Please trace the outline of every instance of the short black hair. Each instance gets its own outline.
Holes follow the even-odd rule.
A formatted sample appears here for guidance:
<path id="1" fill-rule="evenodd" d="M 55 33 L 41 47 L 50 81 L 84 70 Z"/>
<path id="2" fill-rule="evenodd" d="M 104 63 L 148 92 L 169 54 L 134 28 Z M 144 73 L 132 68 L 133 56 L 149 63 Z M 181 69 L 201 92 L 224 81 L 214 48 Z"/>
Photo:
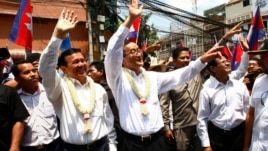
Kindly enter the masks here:
<path id="1" fill-rule="evenodd" d="M 14 76 L 14 77 L 18 77 L 20 73 L 19 68 L 18 70 L 18 66 L 21 64 L 23 64 L 27 63 L 31 64 L 33 63 L 28 60 L 19 60 L 15 62 L 14 63 L 11 68 L 11 71 Z"/>
<path id="2" fill-rule="evenodd" d="M 173 59 L 176 59 L 181 52 L 184 51 L 188 51 L 190 53 L 192 52 L 188 49 L 190 48 L 184 47 L 179 47 L 181 48 L 176 48 L 172 51 L 172 55 Z"/>
<path id="3" fill-rule="evenodd" d="M 38 61 L 40 58 L 41 54 L 39 53 L 32 53 L 28 55 L 26 59 L 27 60 L 29 60 L 32 64 L 34 61 Z"/>
<path id="4" fill-rule="evenodd" d="M 90 63 L 89 67 L 94 66 L 98 71 L 103 70 L 103 71 L 105 75 L 105 70 L 104 63 L 101 61 L 94 61 Z"/>
<path id="5" fill-rule="evenodd" d="M 71 49 L 68 49 L 62 52 L 58 58 L 58 65 L 57 63 L 58 67 L 65 66 L 67 66 L 67 63 L 65 58 L 70 55 L 74 54 L 75 53 L 81 53 L 81 50 L 79 49 L 73 48 L 69 48 Z"/>
<path id="6" fill-rule="evenodd" d="M 9 49 L 2 47 L 4 48 L 0 48 L 0 60 L 4 60 L 10 58 L 10 54 L 8 50 Z"/>
<path id="7" fill-rule="evenodd" d="M 212 75 L 216 74 L 214 72 L 210 70 L 210 67 L 214 66 L 212 67 L 217 66 L 218 63 L 216 61 L 217 58 L 214 59 L 207 63 L 206 68 Z M 228 56 L 226 54 L 222 54 L 222 56 L 226 58 L 227 60 L 228 58 Z"/>

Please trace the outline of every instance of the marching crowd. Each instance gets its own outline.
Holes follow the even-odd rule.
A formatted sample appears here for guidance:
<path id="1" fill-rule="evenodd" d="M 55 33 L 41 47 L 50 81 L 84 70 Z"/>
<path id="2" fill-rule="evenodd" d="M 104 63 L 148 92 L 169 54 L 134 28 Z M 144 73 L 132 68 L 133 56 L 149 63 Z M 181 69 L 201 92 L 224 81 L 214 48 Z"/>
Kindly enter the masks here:
<path id="1" fill-rule="evenodd" d="M 7 80 L 3 78 L 3 71 L 6 67 L 10 54 L 6 48 L 0 48 L 0 77 L 2 84 L 0 84 L 0 149 L 4 151 L 118 151 L 232 151 L 268 151 L 268 112 L 267 108 L 268 90 L 267 84 L 268 62 L 268 39 L 264 41 L 258 50 L 250 50 L 247 41 L 243 38 L 239 39 L 243 49 L 242 61 L 238 69 L 231 71 L 231 64 L 228 57 L 220 52 L 224 46 L 233 35 L 241 32 L 241 22 L 227 32 L 218 43 L 195 60 L 191 62 L 191 51 L 185 47 L 174 49 L 172 53 L 173 60 L 169 63 L 174 67 L 164 72 L 149 71 L 144 68 L 144 56 L 160 48 L 160 43 L 156 43 L 142 51 L 136 43 L 127 41 L 126 38 L 135 19 L 141 15 L 143 6 L 138 6 L 138 0 L 130 0 L 129 9 L 129 15 L 116 31 L 109 41 L 104 61 L 94 61 L 89 64 L 79 49 L 72 48 L 57 54 L 63 39 L 68 35 L 69 31 L 74 29 L 78 21 L 77 17 L 73 11 L 63 10 L 48 45 L 41 54 L 31 54 L 24 60 L 16 61 L 10 69 L 10 73 L 13 77 Z"/>

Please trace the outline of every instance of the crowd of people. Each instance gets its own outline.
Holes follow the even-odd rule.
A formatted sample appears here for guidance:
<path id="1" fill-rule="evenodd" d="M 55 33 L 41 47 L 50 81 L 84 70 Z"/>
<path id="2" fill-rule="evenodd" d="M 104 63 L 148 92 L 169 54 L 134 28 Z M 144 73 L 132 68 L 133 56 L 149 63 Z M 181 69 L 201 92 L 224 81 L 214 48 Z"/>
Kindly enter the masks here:
<path id="1" fill-rule="evenodd" d="M 42 53 L 29 55 L 25 60 L 17 60 L 10 68 L 10 76 L 3 74 L 3 69 L 8 66 L 7 61 L 11 56 L 6 48 L 0 49 L 0 114 L 1 125 L 0 130 L 0 149 L 4 151 L 118 151 L 253 151 L 266 151 L 268 147 L 268 117 L 267 108 L 268 90 L 266 86 L 268 69 L 268 39 L 264 40 L 259 50 L 250 51 L 247 42 L 244 38 L 239 38 L 243 51 L 242 60 L 239 68 L 231 72 L 231 64 L 228 57 L 220 51 L 233 35 L 241 32 L 240 27 L 242 23 L 238 24 L 225 34 L 220 41 L 194 61 L 191 61 L 191 52 L 188 47 L 177 48 L 172 51 L 172 59 L 166 64 L 173 67 L 161 72 L 151 71 L 144 63 L 147 54 L 160 49 L 161 42 L 157 42 L 142 51 L 137 44 L 126 40 L 131 27 L 135 19 L 141 15 L 144 6 L 138 6 L 138 0 L 130 0 L 129 9 L 129 15 L 113 35 L 109 41 L 104 61 L 98 61 L 88 62 L 79 49 L 71 48 L 57 54 L 63 39 L 74 29 L 78 21 L 77 17 L 73 11 L 63 9 L 49 43 Z"/>

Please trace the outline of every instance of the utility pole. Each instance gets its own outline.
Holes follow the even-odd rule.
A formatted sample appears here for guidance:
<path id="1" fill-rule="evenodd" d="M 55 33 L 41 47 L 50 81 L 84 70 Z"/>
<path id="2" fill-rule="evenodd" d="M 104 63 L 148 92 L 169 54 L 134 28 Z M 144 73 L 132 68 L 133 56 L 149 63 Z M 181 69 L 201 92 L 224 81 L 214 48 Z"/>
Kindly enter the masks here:
<path id="1" fill-rule="evenodd" d="M 91 62 L 94 61 L 93 54 L 93 46 L 92 31 L 91 20 L 91 16 L 89 6 L 90 6 L 90 2 L 89 1 L 91 0 L 87 0 L 87 18 L 88 30 L 89 46 L 89 61 L 87 62 Z"/>

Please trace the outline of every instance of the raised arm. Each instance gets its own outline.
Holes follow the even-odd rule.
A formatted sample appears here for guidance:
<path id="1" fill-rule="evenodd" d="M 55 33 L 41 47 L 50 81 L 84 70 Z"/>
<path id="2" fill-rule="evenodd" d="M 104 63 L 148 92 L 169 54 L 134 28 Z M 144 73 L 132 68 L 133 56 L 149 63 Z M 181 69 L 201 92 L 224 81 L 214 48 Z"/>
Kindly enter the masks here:
<path id="1" fill-rule="evenodd" d="M 238 34 L 242 31 L 241 26 L 243 23 L 244 22 L 241 22 L 236 25 L 222 37 L 217 44 L 218 45 L 222 46 L 226 44 L 228 42 L 228 38 L 229 40 L 233 35 Z"/>
<path id="2" fill-rule="evenodd" d="M 75 13 L 68 10 L 66 12 L 65 9 L 63 9 L 53 33 L 52 37 L 49 43 L 45 49 L 42 53 L 40 58 L 39 71 L 40 76 L 43 78 L 43 84 L 46 89 L 48 96 L 50 99 L 52 101 L 57 99 L 61 93 L 60 92 L 60 78 L 56 70 L 58 55 L 57 53 L 61 44 L 62 40 L 66 37 L 70 30 L 74 28 L 78 21 L 76 16 L 73 14 Z"/>
<path id="3" fill-rule="evenodd" d="M 105 58 L 105 65 L 107 81 L 112 90 L 115 90 L 115 83 L 118 82 L 119 77 L 121 76 L 122 70 L 123 56 L 123 52 L 124 42 L 129 32 L 129 30 L 135 19 L 141 15 L 143 6 L 138 7 L 138 0 L 130 0 L 129 9 L 129 15 L 125 21 L 124 22 L 113 35 L 109 41 L 107 49 L 107 54 Z"/>

